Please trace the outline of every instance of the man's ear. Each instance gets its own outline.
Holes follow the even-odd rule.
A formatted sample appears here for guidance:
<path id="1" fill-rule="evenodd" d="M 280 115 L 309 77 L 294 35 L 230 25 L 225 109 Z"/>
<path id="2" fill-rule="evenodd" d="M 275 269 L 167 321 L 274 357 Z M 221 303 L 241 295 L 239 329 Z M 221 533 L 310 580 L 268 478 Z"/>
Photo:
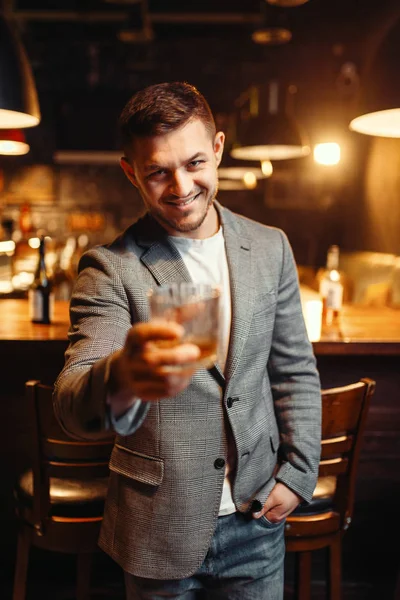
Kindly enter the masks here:
<path id="1" fill-rule="evenodd" d="M 134 170 L 133 168 L 126 157 L 121 157 L 120 161 L 120 165 L 126 176 L 132 184 L 136 187 L 138 187 L 138 186 Z"/>
<path id="2" fill-rule="evenodd" d="M 225 138 L 225 134 L 221 131 L 220 131 L 216 133 L 214 143 L 214 153 L 216 158 L 217 166 L 219 166 L 220 162 L 221 162 L 223 153 Z"/>

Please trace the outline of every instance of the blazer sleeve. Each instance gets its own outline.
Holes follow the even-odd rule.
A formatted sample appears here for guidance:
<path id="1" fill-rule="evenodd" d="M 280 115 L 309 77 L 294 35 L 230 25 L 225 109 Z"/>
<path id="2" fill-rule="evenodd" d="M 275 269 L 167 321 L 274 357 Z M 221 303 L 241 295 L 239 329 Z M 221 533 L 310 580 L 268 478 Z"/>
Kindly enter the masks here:
<path id="1" fill-rule="evenodd" d="M 81 439 L 97 439 L 103 437 L 118 421 L 113 420 L 107 400 L 110 362 L 112 354 L 123 347 L 127 333 L 132 324 L 132 315 L 121 276 L 120 258 L 105 248 L 99 247 L 91 250 L 82 257 L 79 266 L 79 272 L 70 303 L 70 329 L 68 335 L 70 343 L 65 355 L 65 364 L 55 384 L 53 397 L 55 413 L 62 427 L 68 434 Z M 142 423 L 149 409 L 148 404 L 137 400 L 130 412 L 129 433 L 133 433 Z"/>
<path id="2" fill-rule="evenodd" d="M 306 501 L 310 501 L 317 481 L 321 447 L 321 385 L 312 346 L 308 339 L 302 311 L 299 285 L 296 266 L 291 248 L 285 234 L 280 230 L 282 245 L 282 267 L 278 291 L 276 315 L 268 368 L 274 402 L 276 416 L 280 433 L 280 466 L 275 478 L 297 493 Z"/>

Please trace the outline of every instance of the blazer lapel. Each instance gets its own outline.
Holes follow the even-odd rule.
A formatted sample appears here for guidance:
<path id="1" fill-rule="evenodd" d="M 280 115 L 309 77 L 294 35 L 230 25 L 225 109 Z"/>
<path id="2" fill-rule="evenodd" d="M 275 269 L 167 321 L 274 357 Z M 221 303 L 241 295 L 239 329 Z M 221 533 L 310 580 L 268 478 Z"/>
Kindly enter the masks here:
<path id="1" fill-rule="evenodd" d="M 240 224 L 235 215 L 216 204 L 219 211 L 224 230 L 224 234 L 230 278 L 232 306 L 232 317 L 230 343 L 225 373 L 228 380 L 232 377 L 239 361 L 241 353 L 248 335 L 254 308 L 254 287 L 252 265 L 252 254 L 251 241 L 244 235 Z"/>
<path id="2" fill-rule="evenodd" d="M 140 224 L 138 239 L 138 244 L 146 249 L 141 258 L 142 263 L 148 268 L 159 285 L 175 282 L 190 282 L 191 278 L 178 250 L 169 242 L 165 230 L 156 222 L 150 217 L 146 215 Z"/>

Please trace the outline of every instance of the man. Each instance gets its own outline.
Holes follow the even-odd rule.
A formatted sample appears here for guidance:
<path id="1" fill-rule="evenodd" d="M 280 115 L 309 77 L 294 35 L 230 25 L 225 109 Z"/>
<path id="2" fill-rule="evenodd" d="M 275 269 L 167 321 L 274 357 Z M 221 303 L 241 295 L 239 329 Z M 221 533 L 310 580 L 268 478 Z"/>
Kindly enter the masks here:
<path id="1" fill-rule="evenodd" d="M 217 203 L 217 169 L 223 153 L 224 134 L 216 131 L 209 105 L 195 88 L 185 83 L 164 83 L 141 90 L 126 104 L 120 120 L 125 156 L 120 163 L 127 177 L 139 191 L 148 212 L 110 245 L 92 249 L 81 258 L 80 272 L 71 301 L 70 346 L 66 354 L 66 364 L 55 386 L 55 411 L 66 432 L 82 438 L 100 438 L 112 426 L 118 434 L 110 462 L 111 477 L 99 545 L 123 567 L 128 599 L 195 598 L 198 590 L 205 590 L 206 598 L 280 600 L 283 596 L 284 520 L 301 501 L 310 501 L 316 481 L 320 452 L 320 382 L 303 321 L 295 263 L 284 233 L 234 214 Z M 194 368 L 200 350 L 194 345 L 179 343 L 183 326 L 174 323 L 149 321 L 148 290 L 163 283 L 193 280 L 220 284 L 223 300 L 221 351 L 219 363 L 209 370 Z M 173 348 L 158 347 L 154 342 L 161 339 L 178 341 Z M 165 366 L 173 364 L 181 365 L 181 371 L 173 374 Z"/>

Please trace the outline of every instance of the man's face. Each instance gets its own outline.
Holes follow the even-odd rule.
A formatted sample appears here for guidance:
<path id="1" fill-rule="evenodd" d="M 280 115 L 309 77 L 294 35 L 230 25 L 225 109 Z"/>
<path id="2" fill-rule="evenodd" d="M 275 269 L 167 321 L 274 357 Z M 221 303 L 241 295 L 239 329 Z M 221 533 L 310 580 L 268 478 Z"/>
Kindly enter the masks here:
<path id="1" fill-rule="evenodd" d="M 135 140 L 133 148 L 133 164 L 128 163 L 126 159 L 122 159 L 121 165 L 128 178 L 137 187 L 150 214 L 162 225 L 169 235 L 197 238 L 205 238 L 214 234 L 218 228 L 218 217 L 213 203 L 218 187 L 217 168 L 221 160 L 224 142 L 224 133 L 218 132 L 213 140 L 202 121 L 195 119 L 188 122 L 178 129 L 162 135 L 142 138 Z"/>

